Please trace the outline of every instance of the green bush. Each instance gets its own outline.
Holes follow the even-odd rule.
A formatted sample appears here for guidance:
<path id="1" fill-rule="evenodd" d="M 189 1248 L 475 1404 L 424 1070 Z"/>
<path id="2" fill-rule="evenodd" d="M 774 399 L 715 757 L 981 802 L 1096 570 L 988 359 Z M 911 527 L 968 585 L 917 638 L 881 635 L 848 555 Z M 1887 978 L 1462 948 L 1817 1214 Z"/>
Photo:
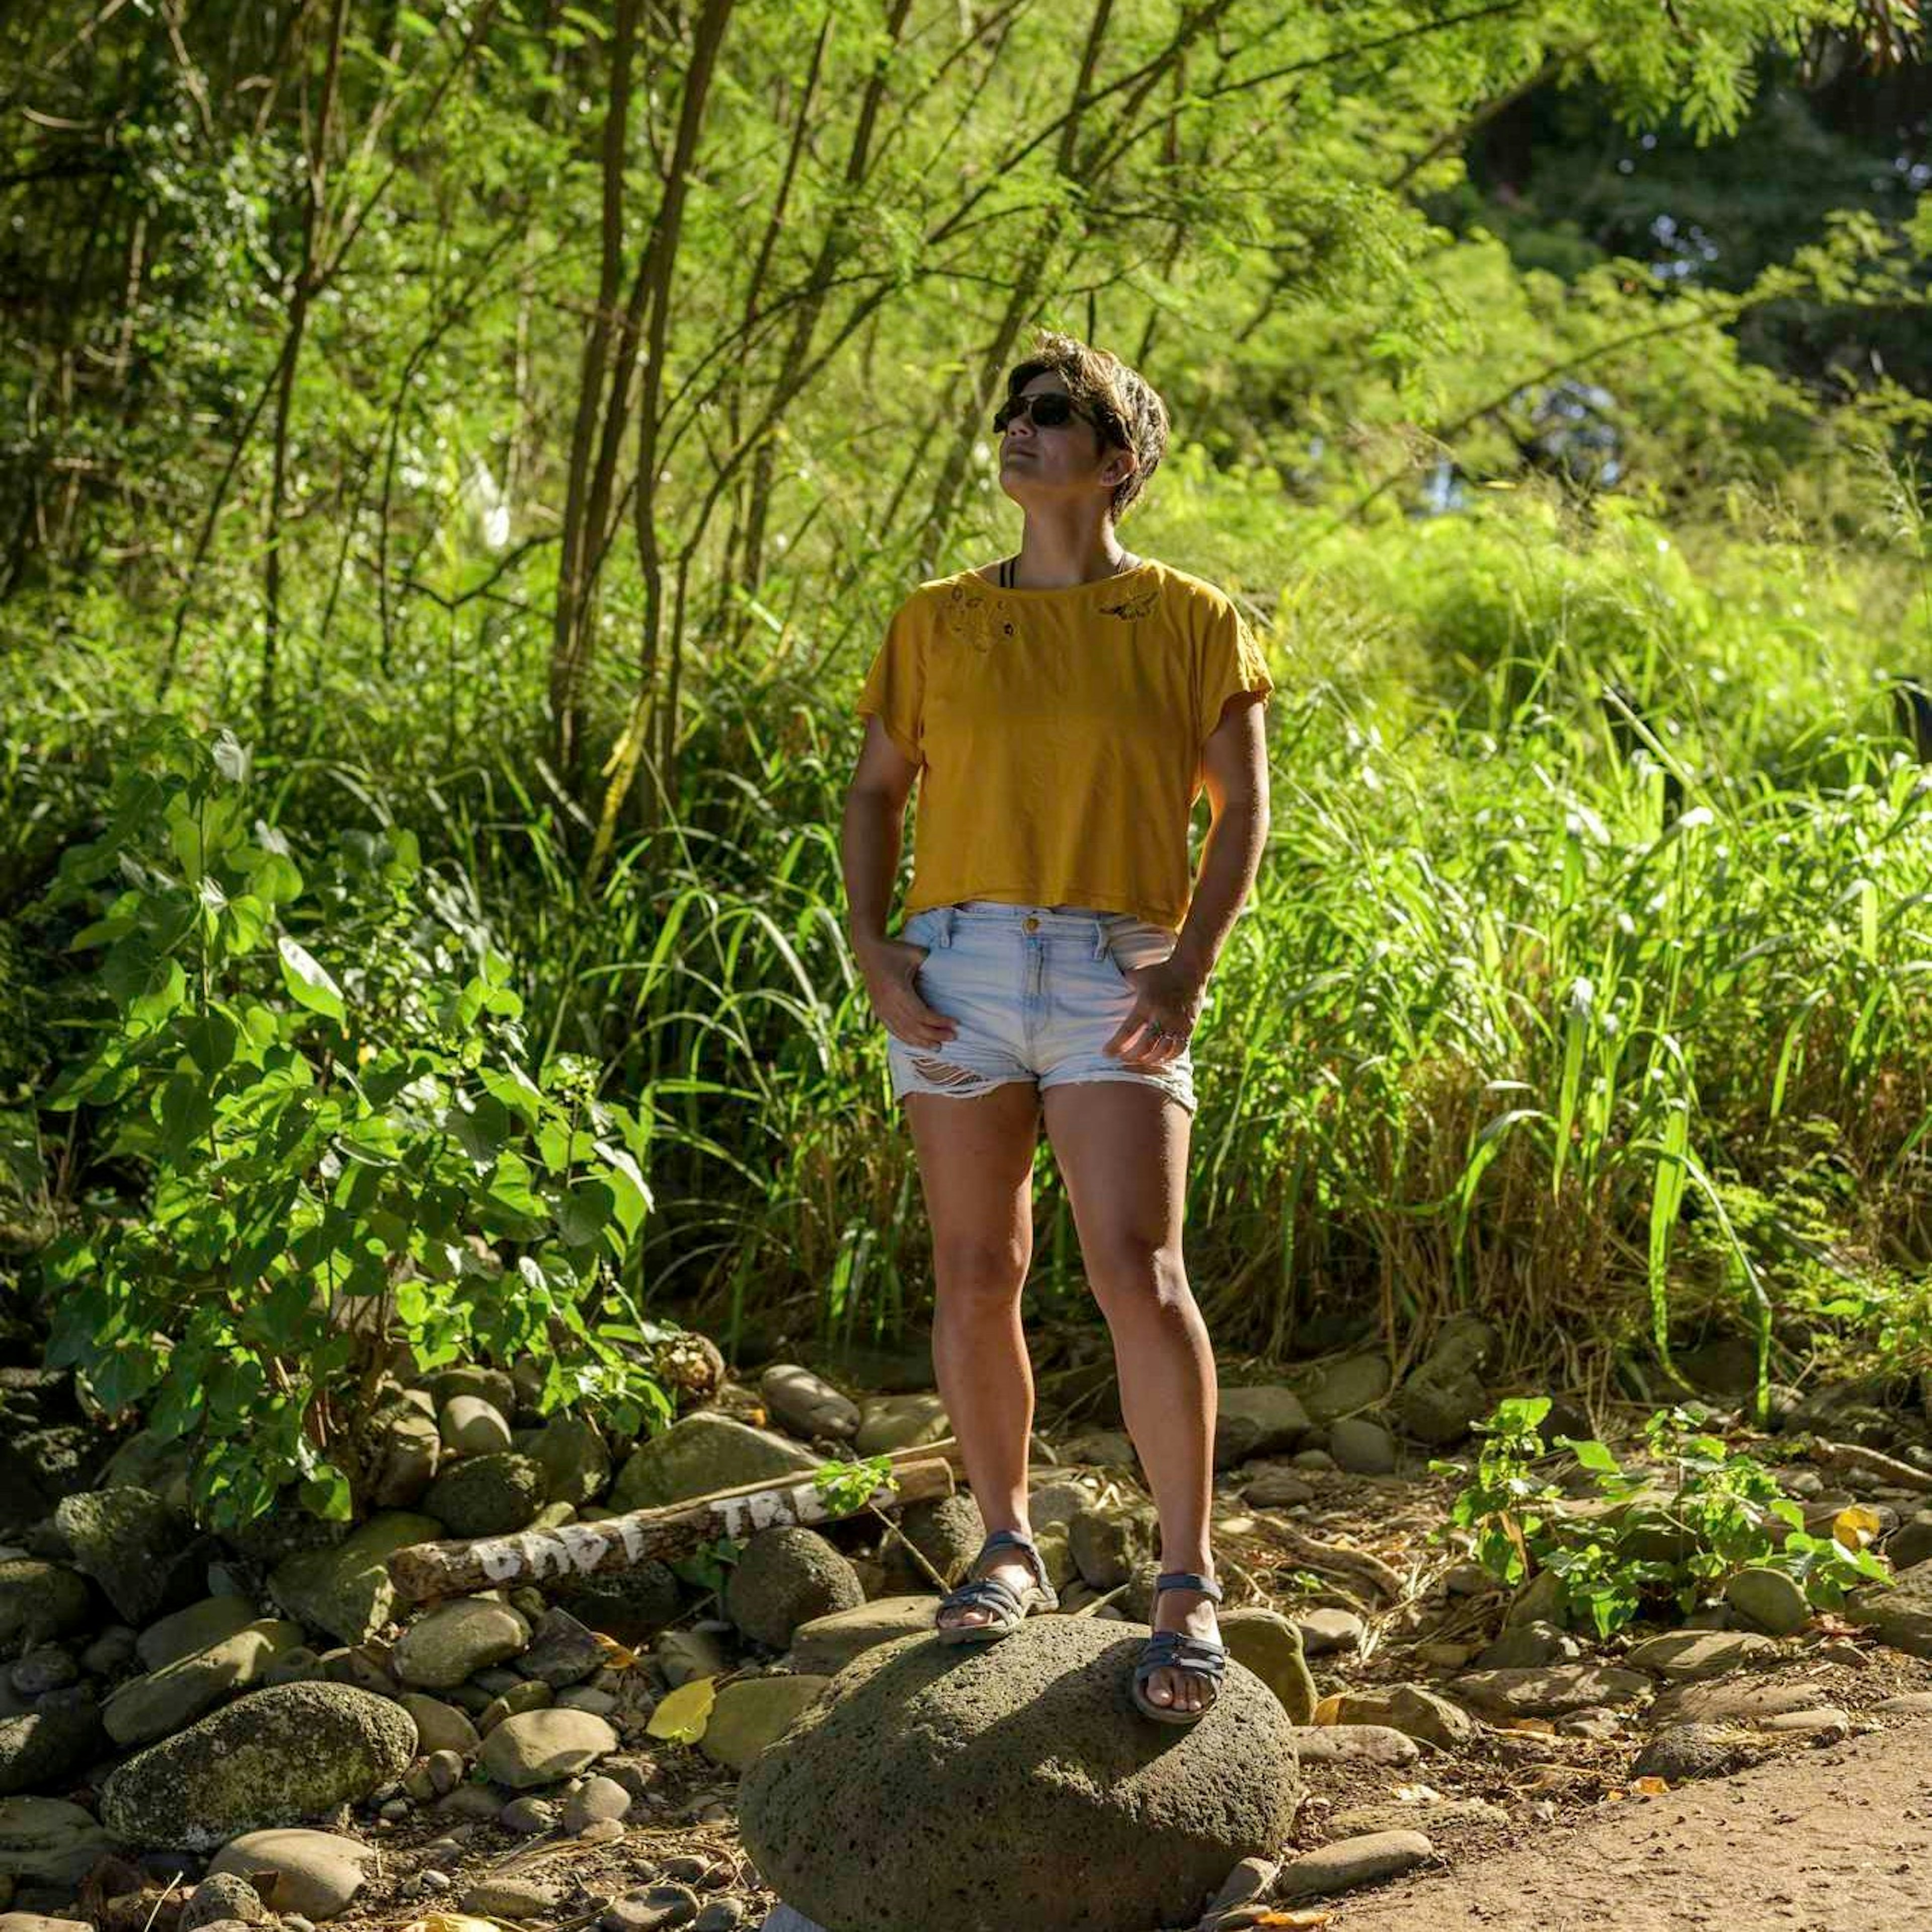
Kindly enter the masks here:
<path id="1" fill-rule="evenodd" d="M 356 1505 L 360 1426 L 392 1387 L 391 1372 L 531 1353 L 547 1362 L 540 1408 L 585 1402 L 627 1433 L 672 1409 L 647 1366 L 651 1340 L 618 1279 L 652 1202 L 641 1167 L 648 1136 L 632 1112 L 596 1096 L 591 1064 L 567 1054 L 531 1071 L 506 962 L 458 892 L 422 866 L 409 832 L 349 830 L 306 876 L 282 835 L 250 811 L 248 754 L 225 731 L 207 744 L 166 721 L 142 728 L 124 751 L 100 836 L 64 852 L 47 905 L 81 902 L 97 914 L 73 944 L 100 952 L 89 1040 L 40 1099 L 47 1113 L 87 1107 L 100 1114 L 97 1181 L 142 1182 L 137 1206 L 98 1186 L 82 1218 L 46 1250 L 54 1366 L 74 1366 L 90 1402 L 110 1418 L 140 1411 L 160 1436 L 193 1444 L 192 1499 L 206 1522 L 232 1528 L 263 1513 L 289 1482 L 316 1514 L 340 1519 Z"/>
<path id="2" fill-rule="evenodd" d="M 1556 1438 L 1588 1478 L 1596 1506 L 1580 1502 L 1549 1472 L 1532 1468 L 1546 1455 L 1539 1426 L 1552 1406 L 1547 1397 L 1504 1401 L 1478 1431 L 1483 1439 L 1472 1480 L 1455 1498 L 1450 1524 L 1473 1534 L 1476 1560 L 1496 1580 L 1513 1587 L 1545 1570 L 1559 1580 L 1561 1618 L 1590 1624 L 1600 1637 L 1642 1616 L 1674 1606 L 1685 1613 L 1745 1568 L 1777 1568 L 1793 1577 L 1816 1607 L 1838 1607 L 1852 1583 L 1888 1580 L 1888 1566 L 1864 1548 L 1857 1531 L 1850 1543 L 1807 1533 L 1800 1505 L 1783 1493 L 1772 1471 L 1707 1433 L 1682 1408 L 1656 1412 L 1645 1426 L 1649 1472 L 1625 1471 L 1606 1444 L 1592 1439 Z M 1438 1462 L 1436 1469 L 1468 1477 L 1466 1465 Z"/>

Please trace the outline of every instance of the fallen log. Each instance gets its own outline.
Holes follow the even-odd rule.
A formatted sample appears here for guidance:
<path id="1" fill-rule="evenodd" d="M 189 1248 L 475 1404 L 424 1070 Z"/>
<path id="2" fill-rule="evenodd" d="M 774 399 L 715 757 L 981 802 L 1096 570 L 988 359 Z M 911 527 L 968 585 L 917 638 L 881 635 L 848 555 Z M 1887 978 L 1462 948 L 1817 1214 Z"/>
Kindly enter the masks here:
<path id="1" fill-rule="evenodd" d="M 956 1444 L 948 1442 L 897 1452 L 889 1459 L 896 1488 L 882 1486 L 850 1510 L 834 1510 L 808 1474 L 784 1483 L 756 1481 L 675 1504 L 601 1520 L 487 1538 L 436 1540 L 407 1546 L 390 1553 L 386 1564 L 397 1596 L 410 1604 L 557 1577 L 576 1578 L 683 1556 L 709 1540 L 741 1537 L 770 1526 L 810 1525 L 842 1519 L 870 1506 L 882 1508 L 950 1494 L 958 1486 Z"/>
<path id="2" fill-rule="evenodd" d="M 1858 1474 L 1870 1476 L 1894 1486 L 1922 1492 L 1932 1492 L 1932 1474 L 1862 1445 L 1838 1443 L 1821 1438 L 1814 1438 L 1809 1450 L 1813 1460 L 1838 1474 Z"/>

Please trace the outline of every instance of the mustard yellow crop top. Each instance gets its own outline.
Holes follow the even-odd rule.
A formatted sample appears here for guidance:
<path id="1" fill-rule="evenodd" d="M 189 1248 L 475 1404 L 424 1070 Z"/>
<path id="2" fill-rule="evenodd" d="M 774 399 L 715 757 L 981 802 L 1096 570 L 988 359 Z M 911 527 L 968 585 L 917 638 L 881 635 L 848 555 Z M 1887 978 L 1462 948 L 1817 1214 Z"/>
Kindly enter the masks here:
<path id="1" fill-rule="evenodd" d="M 1187 838 L 1191 810 L 1203 787 L 1202 751 L 1231 697 L 1275 688 L 1258 644 L 1229 597 L 1203 580 L 1151 560 L 1109 578 L 1060 588 L 1004 590 L 969 571 L 921 584 L 896 613 L 866 678 L 854 710 L 876 715 L 903 755 L 919 764 L 912 877 L 904 914 L 967 898 L 1119 910 L 1178 931 L 1192 897 Z"/>

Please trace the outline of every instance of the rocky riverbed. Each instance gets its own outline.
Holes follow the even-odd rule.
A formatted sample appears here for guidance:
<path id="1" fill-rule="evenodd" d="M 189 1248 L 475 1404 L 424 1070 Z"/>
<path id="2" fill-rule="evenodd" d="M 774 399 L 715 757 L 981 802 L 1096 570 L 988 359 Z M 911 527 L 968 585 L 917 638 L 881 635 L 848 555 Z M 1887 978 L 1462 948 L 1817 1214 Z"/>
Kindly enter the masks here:
<path id="1" fill-rule="evenodd" d="M 38 1485 L 0 1540 L 0 1932 L 190 1932 L 203 1924 L 404 1925 L 441 1912 L 548 1928 L 784 1926 L 788 1914 L 740 1835 L 740 1781 L 769 1745 L 825 1749 L 830 1706 L 866 1696 L 926 1699 L 940 1727 L 1000 1740 L 974 1762 L 979 1830 L 994 1845 L 1044 1826 L 1021 1770 L 1059 1753 L 1107 1767 L 1066 1824 L 1092 1855 L 1058 1875 L 1052 1908 L 1070 1932 L 1138 1932 L 1162 1924 L 1237 1932 L 1406 1873 L 1454 1868 L 1582 1820 L 1932 1714 L 1932 1477 L 1894 1457 L 1884 1480 L 1800 1468 L 1786 1478 L 1810 1519 L 1863 1505 L 1901 1576 L 1868 1609 L 1818 1616 L 1774 1578 L 1709 1606 L 1688 1630 L 1650 1624 L 1597 1643 L 1547 1620 L 1547 1591 L 1497 1588 L 1441 1529 L 1456 1485 L 1426 1464 L 1490 1406 L 1481 1337 L 1467 1329 L 1394 1389 L 1382 1359 L 1362 1355 L 1225 1383 L 1216 1442 L 1216 1538 L 1225 1636 L 1245 1676 L 1210 1720 L 1160 1738 L 1120 1697 L 1120 1743 L 1106 1716 L 1150 1604 L 1154 1517 L 1126 1436 L 1084 1417 L 1042 1423 L 1034 1446 L 1033 1525 L 1076 1633 L 1031 1630 L 935 1672 L 921 1662 L 937 1592 L 976 1553 L 984 1526 L 964 1493 L 824 1526 L 755 1532 L 715 1591 L 697 1570 L 664 1564 L 460 1598 L 413 1612 L 395 1597 L 382 1558 L 405 1544 L 584 1520 L 808 1472 L 828 1457 L 943 1441 L 950 1425 L 930 1388 L 860 1395 L 791 1364 L 718 1387 L 660 1436 L 614 1444 L 580 1418 L 536 1416 L 528 1370 L 456 1369 L 398 1391 L 384 1416 L 382 1507 L 344 1535 L 290 1512 L 225 1540 L 194 1530 L 178 1454 L 137 1436 L 83 1487 L 84 1450 L 42 1378 L 40 1442 L 12 1444 Z M 895 1860 L 958 1858 L 958 1763 L 910 1790 L 902 1754 L 891 1806 L 867 1800 L 891 1726 L 844 1739 L 824 1856 L 876 1872 L 872 1900 L 891 1898 Z M 1150 1860 L 1141 1897 L 1100 1846 L 1122 1807 L 1186 1806 L 1189 1789 L 1218 1792 L 1226 1870 Z M 694 1742 L 652 1726 L 665 1695 L 703 1679 L 716 1694 Z M 1872 1414 L 1858 1426 L 1924 1462 L 1924 1418 Z M 1070 1692 L 1001 1700 L 1001 1669 Z"/>

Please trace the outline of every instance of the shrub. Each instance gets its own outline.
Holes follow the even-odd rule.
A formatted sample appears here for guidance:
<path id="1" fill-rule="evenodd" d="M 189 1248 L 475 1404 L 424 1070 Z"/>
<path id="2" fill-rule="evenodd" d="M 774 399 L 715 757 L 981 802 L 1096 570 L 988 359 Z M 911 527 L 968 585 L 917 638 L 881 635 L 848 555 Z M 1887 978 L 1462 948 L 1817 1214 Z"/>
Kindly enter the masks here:
<path id="1" fill-rule="evenodd" d="M 125 750 L 100 837 L 65 851 L 47 904 L 90 903 L 97 916 L 73 944 L 99 952 L 92 1038 L 40 1099 L 44 1111 L 94 1110 L 106 1178 L 139 1177 L 137 1207 L 100 1188 L 44 1257 L 52 1296 L 50 1364 L 74 1366 L 91 1404 L 112 1418 L 140 1411 L 160 1436 L 194 1445 L 190 1496 L 206 1522 L 232 1528 L 263 1513 L 289 1482 L 316 1514 L 340 1519 L 355 1509 L 361 1425 L 390 1389 L 389 1372 L 531 1352 L 546 1362 L 540 1408 L 583 1401 L 627 1433 L 672 1408 L 646 1366 L 653 1332 L 640 1321 L 619 1280 L 652 1202 L 641 1168 L 647 1132 L 632 1112 L 596 1095 L 591 1064 L 568 1054 L 530 1069 L 507 962 L 449 882 L 424 869 L 408 831 L 350 830 L 306 875 L 284 837 L 249 810 L 250 757 L 226 732 L 205 743 L 166 720 L 141 729 Z"/>

